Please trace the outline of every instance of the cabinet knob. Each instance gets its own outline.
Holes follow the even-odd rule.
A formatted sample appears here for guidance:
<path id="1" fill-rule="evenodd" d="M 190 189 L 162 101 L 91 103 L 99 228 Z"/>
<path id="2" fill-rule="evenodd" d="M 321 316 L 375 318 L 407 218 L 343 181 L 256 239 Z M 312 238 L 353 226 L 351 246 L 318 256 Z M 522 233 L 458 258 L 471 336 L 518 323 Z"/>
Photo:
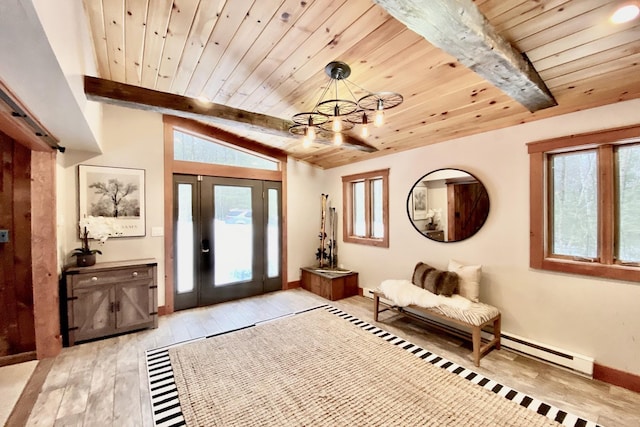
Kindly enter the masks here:
<path id="1" fill-rule="evenodd" d="M 94 275 L 91 279 L 91 281 L 95 282 L 96 281 L 99 279 L 95 276 Z"/>
<path id="2" fill-rule="evenodd" d="M 133 277 L 137 277 L 138 276 L 138 272 L 134 271 L 132 274 Z"/>

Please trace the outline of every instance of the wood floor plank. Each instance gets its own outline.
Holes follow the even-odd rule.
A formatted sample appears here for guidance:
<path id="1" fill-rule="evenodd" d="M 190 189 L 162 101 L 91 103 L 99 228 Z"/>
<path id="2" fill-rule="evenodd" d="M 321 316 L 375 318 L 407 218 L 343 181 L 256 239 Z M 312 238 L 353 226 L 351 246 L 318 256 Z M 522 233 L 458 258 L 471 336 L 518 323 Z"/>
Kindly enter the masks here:
<path id="1" fill-rule="evenodd" d="M 146 350 L 177 342 L 181 338 L 220 332 L 324 304 L 331 304 L 369 323 L 373 323 L 372 300 L 358 296 L 332 302 L 299 288 L 238 301 L 180 312 L 161 317 L 157 328 L 66 348 L 51 364 L 51 368 L 27 422 L 29 426 L 74 425 L 148 426 L 152 424 L 152 419 L 144 354 Z M 492 351 L 482 359 L 481 366 L 473 369 L 477 372 L 545 402 L 607 426 L 637 427 L 640 419 L 640 394 L 585 377 L 576 373 L 529 358 L 503 348 L 499 351 Z M 427 328 L 422 324 L 400 316 L 383 313 L 378 326 L 463 366 L 473 367 L 470 347 L 467 342 L 447 334 Z"/>
<path id="2" fill-rule="evenodd" d="M 117 347 L 110 340 L 100 342 L 103 344 L 99 347 L 95 367 L 91 379 L 90 390 L 84 415 L 84 425 L 90 426 L 93 425 L 111 425 L 113 421 L 113 406 L 115 387 L 115 378 L 117 355 Z"/>
<path id="3" fill-rule="evenodd" d="M 64 394 L 64 388 L 57 388 L 46 391 L 43 391 L 39 396 L 34 406 L 27 423 L 27 427 L 53 426 L 55 422 L 57 413 Z"/>

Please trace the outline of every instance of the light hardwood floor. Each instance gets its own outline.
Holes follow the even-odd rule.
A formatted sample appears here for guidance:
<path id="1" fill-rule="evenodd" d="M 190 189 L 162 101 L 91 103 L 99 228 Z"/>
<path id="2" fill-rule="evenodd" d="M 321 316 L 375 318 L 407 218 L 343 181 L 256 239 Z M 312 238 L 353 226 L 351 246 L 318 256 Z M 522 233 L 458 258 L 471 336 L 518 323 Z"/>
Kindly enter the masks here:
<path id="1" fill-rule="evenodd" d="M 152 422 L 144 354 L 145 350 L 247 325 L 321 304 L 329 303 L 373 324 L 372 299 L 356 296 L 332 303 L 301 289 L 294 289 L 208 307 L 184 311 L 161 317 L 157 328 L 65 348 L 55 359 L 27 422 L 29 426 L 150 426 Z M 448 335 L 427 329 L 419 323 L 383 312 L 379 326 L 414 343 L 457 363 L 471 368 L 497 381 L 565 410 L 607 426 L 640 426 L 640 394 L 618 387 L 592 380 L 556 367 L 519 355 L 508 350 L 493 351 L 482 359 L 480 368 L 473 368 L 470 345 Z"/>

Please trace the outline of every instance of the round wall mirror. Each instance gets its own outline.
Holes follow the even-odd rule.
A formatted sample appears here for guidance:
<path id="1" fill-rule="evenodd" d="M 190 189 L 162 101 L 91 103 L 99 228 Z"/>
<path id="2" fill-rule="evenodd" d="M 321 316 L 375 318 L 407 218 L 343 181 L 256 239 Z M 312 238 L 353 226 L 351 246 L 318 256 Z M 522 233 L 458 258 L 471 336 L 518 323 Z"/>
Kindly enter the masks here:
<path id="1" fill-rule="evenodd" d="M 433 171 L 421 177 L 413 186 L 407 198 L 407 210 L 410 221 L 416 230 L 433 241 L 454 242 L 466 239 L 474 235 L 484 224 L 488 216 L 490 204 L 488 194 L 482 182 L 473 175 L 465 171 L 451 168 L 446 168 Z"/>

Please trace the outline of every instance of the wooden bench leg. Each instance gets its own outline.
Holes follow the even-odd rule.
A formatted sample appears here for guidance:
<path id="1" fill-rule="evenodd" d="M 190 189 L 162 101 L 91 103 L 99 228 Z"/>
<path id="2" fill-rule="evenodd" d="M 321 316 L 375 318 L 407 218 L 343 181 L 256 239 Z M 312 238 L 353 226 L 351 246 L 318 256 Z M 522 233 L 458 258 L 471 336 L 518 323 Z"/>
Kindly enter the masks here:
<path id="1" fill-rule="evenodd" d="M 481 344 L 482 346 L 481 337 L 481 326 L 474 326 L 472 330 L 472 339 L 473 353 L 474 363 L 476 367 L 480 367 L 481 349 Z"/>
<path id="2" fill-rule="evenodd" d="M 379 295 L 378 295 L 374 293 L 374 321 L 378 322 L 379 308 Z"/>
<path id="3" fill-rule="evenodd" d="M 501 349 L 501 341 L 500 343 L 501 335 L 501 316 L 498 316 L 494 321 L 493 329 L 493 333 L 496 340 L 497 340 L 495 346 L 496 349 L 499 350 Z"/>

